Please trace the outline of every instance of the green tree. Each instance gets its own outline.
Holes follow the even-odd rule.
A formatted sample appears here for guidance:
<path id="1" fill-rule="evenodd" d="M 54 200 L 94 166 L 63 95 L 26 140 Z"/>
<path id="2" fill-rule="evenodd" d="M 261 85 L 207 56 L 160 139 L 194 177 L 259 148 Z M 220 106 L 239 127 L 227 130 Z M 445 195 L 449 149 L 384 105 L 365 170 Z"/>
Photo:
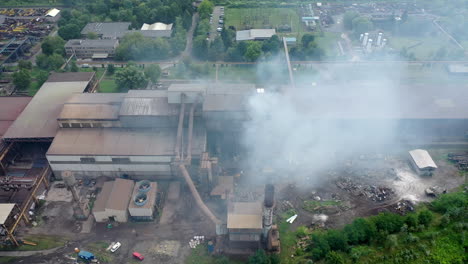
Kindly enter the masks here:
<path id="1" fill-rule="evenodd" d="M 343 24 L 346 30 L 352 30 L 353 28 L 353 21 L 355 18 L 359 16 L 360 15 L 356 12 L 354 11 L 346 11 L 343 18 Z"/>
<path id="2" fill-rule="evenodd" d="M 345 225 L 344 231 L 350 244 L 356 244 L 365 243 L 375 236 L 376 232 L 376 228 L 373 222 L 370 221 L 366 219 L 360 218 L 359 218 L 351 222 L 353 223 L 346 226 Z"/>
<path id="3" fill-rule="evenodd" d="M 72 61 L 70 67 L 70 71 L 73 72 L 78 72 L 79 70 L 79 69 L 75 61 Z"/>
<path id="4" fill-rule="evenodd" d="M 161 75 L 161 69 L 159 65 L 157 64 L 152 64 L 146 67 L 145 66 L 144 73 L 145 75 L 152 83 L 156 83 L 159 79 Z"/>
<path id="5" fill-rule="evenodd" d="M 209 18 L 210 14 L 213 13 L 214 5 L 213 3 L 207 0 L 203 0 L 203 2 L 199 5 L 198 10 L 199 16 L 200 14 L 200 19 L 204 19 Z"/>
<path id="6" fill-rule="evenodd" d="M 21 69 L 26 69 L 31 70 L 32 68 L 32 62 L 30 61 L 24 60 L 20 60 L 18 63 L 18 67 Z"/>
<path id="7" fill-rule="evenodd" d="M 36 58 L 36 63 L 39 68 L 46 70 L 56 70 L 60 68 L 63 64 L 64 63 L 64 59 L 61 55 L 57 54 L 53 54 L 50 56 L 48 56 L 44 54 L 39 54 Z"/>
<path id="8" fill-rule="evenodd" d="M 81 32 L 80 34 L 81 29 L 78 25 L 74 24 L 68 24 L 64 26 L 59 28 L 58 32 L 59 36 L 63 38 L 64 40 L 77 39 L 81 37 Z"/>
<path id="9" fill-rule="evenodd" d="M 418 215 L 418 223 L 427 227 L 432 222 L 433 218 L 433 213 L 431 211 L 427 210 L 422 210 L 424 211 L 420 211 Z"/>
<path id="10" fill-rule="evenodd" d="M 219 36 L 217 36 L 213 42 L 211 44 L 209 51 L 209 59 L 213 61 L 218 61 L 223 60 L 225 48 L 221 37 Z"/>
<path id="11" fill-rule="evenodd" d="M 98 37 L 97 33 L 93 32 L 88 32 L 86 37 L 88 38 L 86 39 L 90 39 L 94 40 L 99 38 Z"/>
<path id="12" fill-rule="evenodd" d="M 144 75 L 139 69 L 134 66 L 131 66 L 124 68 L 116 72 L 115 77 L 117 85 L 121 88 L 126 89 L 135 89 L 144 88 L 147 82 L 147 80 Z"/>
<path id="13" fill-rule="evenodd" d="M 31 76 L 29 71 L 25 69 L 21 69 L 13 74 L 13 82 L 16 88 L 20 90 L 24 90 L 28 88 L 31 83 Z"/>
<path id="14" fill-rule="evenodd" d="M 207 58 L 208 48 L 208 41 L 205 36 L 201 35 L 196 37 L 195 38 L 193 42 L 193 52 L 196 57 L 203 60 Z"/>
<path id="15" fill-rule="evenodd" d="M 330 247 L 324 235 L 322 234 L 312 234 L 310 242 L 311 242 L 308 249 L 311 251 L 311 255 L 314 260 L 319 260 L 326 256 L 330 251 Z"/>
<path id="16" fill-rule="evenodd" d="M 253 41 L 249 41 L 248 44 L 246 51 L 244 54 L 244 56 L 246 60 L 251 62 L 255 61 L 261 56 L 262 52 L 261 47 L 261 43 L 259 42 Z"/>
<path id="17" fill-rule="evenodd" d="M 46 82 L 49 76 L 49 72 L 48 71 L 40 70 L 38 74 L 37 75 L 36 80 L 39 86 L 40 86 L 45 82 Z"/>
<path id="18" fill-rule="evenodd" d="M 311 42 L 314 42 L 315 38 L 315 36 L 311 34 L 304 34 L 301 39 L 301 43 L 304 48 L 307 48 Z"/>
<path id="19" fill-rule="evenodd" d="M 327 232 L 326 237 L 327 242 L 329 245 L 331 250 L 339 250 L 344 251 L 348 248 L 347 239 L 345 233 L 337 230 L 331 230 Z"/>
<path id="20" fill-rule="evenodd" d="M 42 52 L 47 55 L 52 55 L 53 53 L 64 54 L 64 49 L 65 41 L 61 38 L 57 36 L 53 37 L 49 36 L 44 39 L 44 40 L 42 44 L 41 43 Z"/>
<path id="21" fill-rule="evenodd" d="M 248 263 L 249 264 L 270 264 L 270 261 L 268 256 L 265 252 L 264 250 L 258 250 L 254 255 L 249 258 Z"/>
<path id="22" fill-rule="evenodd" d="M 109 75 L 113 75 L 115 72 L 115 68 L 114 64 L 108 64 L 107 69 L 107 74 Z"/>
<path id="23" fill-rule="evenodd" d="M 396 214 L 390 213 L 380 213 L 380 214 L 372 218 L 378 231 L 384 231 L 390 233 L 394 233 L 399 232 L 404 223 L 404 219 L 400 216 Z"/>
<path id="24" fill-rule="evenodd" d="M 415 228 L 418 224 L 418 216 L 416 214 L 412 213 L 413 214 L 408 214 L 405 218 L 405 224 L 410 228 Z"/>
<path id="25" fill-rule="evenodd" d="M 326 264 L 345 264 L 345 261 L 343 257 L 338 253 L 334 251 L 330 251 L 326 256 L 325 261 Z"/>
<path id="26" fill-rule="evenodd" d="M 352 20 L 353 30 L 356 35 L 360 35 L 361 34 L 372 30 L 373 28 L 373 23 L 366 17 L 364 17 L 360 16 L 362 17 L 357 17 Z"/>

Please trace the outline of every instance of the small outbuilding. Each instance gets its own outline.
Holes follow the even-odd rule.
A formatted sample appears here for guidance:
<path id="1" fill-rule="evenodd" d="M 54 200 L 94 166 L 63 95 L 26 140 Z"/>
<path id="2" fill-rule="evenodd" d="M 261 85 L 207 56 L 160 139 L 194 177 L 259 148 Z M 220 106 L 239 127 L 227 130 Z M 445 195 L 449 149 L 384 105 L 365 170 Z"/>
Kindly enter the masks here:
<path id="1" fill-rule="evenodd" d="M 134 182 L 130 180 L 122 179 L 119 178 L 114 181 L 109 181 L 104 183 L 102 190 L 99 194 L 94 205 L 93 212 L 96 222 L 105 222 L 109 221 L 124 222 L 128 222 L 128 210 L 127 210 L 131 196 L 134 186 Z"/>
<path id="2" fill-rule="evenodd" d="M 157 182 L 150 182 L 145 180 L 135 183 L 132 195 L 132 199 L 129 204 L 128 208 L 130 215 L 134 220 L 145 221 L 150 221 L 154 219 L 155 209 L 156 209 L 157 189 Z"/>
<path id="3" fill-rule="evenodd" d="M 419 175 L 424 176 L 432 176 L 433 172 L 437 169 L 437 166 L 433 160 L 428 152 L 428 151 L 421 149 L 414 149 L 416 150 L 409 151 L 411 164 Z"/>
<path id="4" fill-rule="evenodd" d="M 234 246 L 240 242 L 244 245 L 257 246 L 261 238 L 262 226 L 262 204 L 259 202 L 236 202 L 228 204 L 227 226 L 229 234 L 229 239 L 230 243 Z"/>

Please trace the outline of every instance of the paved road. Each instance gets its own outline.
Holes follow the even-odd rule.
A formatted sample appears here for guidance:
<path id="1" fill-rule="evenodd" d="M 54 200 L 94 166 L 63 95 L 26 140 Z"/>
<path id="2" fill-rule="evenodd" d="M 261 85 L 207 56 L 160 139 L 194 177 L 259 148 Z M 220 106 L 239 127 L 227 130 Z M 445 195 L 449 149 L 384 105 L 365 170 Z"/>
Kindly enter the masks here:
<path id="1" fill-rule="evenodd" d="M 223 13 L 224 15 L 224 7 L 220 6 L 215 6 L 213 13 L 211 26 L 210 33 L 210 41 L 213 41 L 217 35 L 218 36 L 220 33 L 216 31 L 218 27 L 223 27 L 222 24 L 219 24 L 220 17 Z"/>

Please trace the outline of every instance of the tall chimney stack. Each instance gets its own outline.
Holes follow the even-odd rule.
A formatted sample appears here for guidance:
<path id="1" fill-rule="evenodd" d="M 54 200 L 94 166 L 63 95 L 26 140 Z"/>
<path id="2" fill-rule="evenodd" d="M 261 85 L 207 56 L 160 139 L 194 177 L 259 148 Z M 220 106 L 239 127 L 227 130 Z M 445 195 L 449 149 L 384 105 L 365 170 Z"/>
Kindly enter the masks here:
<path id="1" fill-rule="evenodd" d="M 272 227 L 273 219 L 273 210 L 275 205 L 274 192 L 274 187 L 272 184 L 268 184 L 266 185 L 265 186 L 265 193 L 263 211 L 263 237 L 266 241 L 267 240 L 269 231 Z"/>

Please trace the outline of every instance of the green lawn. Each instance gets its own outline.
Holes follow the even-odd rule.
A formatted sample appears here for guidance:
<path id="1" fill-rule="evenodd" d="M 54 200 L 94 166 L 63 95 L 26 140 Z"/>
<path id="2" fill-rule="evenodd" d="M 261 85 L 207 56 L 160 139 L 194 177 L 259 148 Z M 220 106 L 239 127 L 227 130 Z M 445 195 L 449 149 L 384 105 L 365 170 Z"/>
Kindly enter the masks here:
<path id="1" fill-rule="evenodd" d="M 299 16 L 295 10 L 291 8 L 226 8 L 225 16 L 226 26 L 234 26 L 238 30 L 254 28 L 275 28 L 281 25 L 287 24 L 291 26 L 293 32 L 303 32 L 301 21 Z"/>
<path id="2" fill-rule="evenodd" d="M 395 37 L 389 38 L 389 45 L 393 48 L 398 51 L 405 47 L 408 53 L 414 53 L 416 59 L 421 60 L 428 60 L 433 58 L 433 56 L 440 48 L 445 47 L 448 51 L 458 48 L 452 42 L 447 39 L 443 38 L 433 38 L 429 37 L 425 38 Z"/>
<path id="3" fill-rule="evenodd" d="M 59 236 L 43 235 L 32 235 L 22 238 L 22 239 L 26 241 L 35 243 L 37 244 L 36 246 L 26 245 L 22 245 L 18 247 L 4 247 L 0 248 L 0 251 L 26 251 L 43 250 L 50 249 L 58 247 L 63 246 L 67 238 Z"/>
<path id="4" fill-rule="evenodd" d="M 4 257 L 0 257 L 0 263 L 13 263 L 16 259 L 17 261 L 17 257 L 13 257 L 5 256 Z"/>
<path id="5" fill-rule="evenodd" d="M 105 93 L 115 93 L 119 92 L 119 90 L 115 80 L 111 79 L 104 79 L 100 82 L 98 92 Z"/>

